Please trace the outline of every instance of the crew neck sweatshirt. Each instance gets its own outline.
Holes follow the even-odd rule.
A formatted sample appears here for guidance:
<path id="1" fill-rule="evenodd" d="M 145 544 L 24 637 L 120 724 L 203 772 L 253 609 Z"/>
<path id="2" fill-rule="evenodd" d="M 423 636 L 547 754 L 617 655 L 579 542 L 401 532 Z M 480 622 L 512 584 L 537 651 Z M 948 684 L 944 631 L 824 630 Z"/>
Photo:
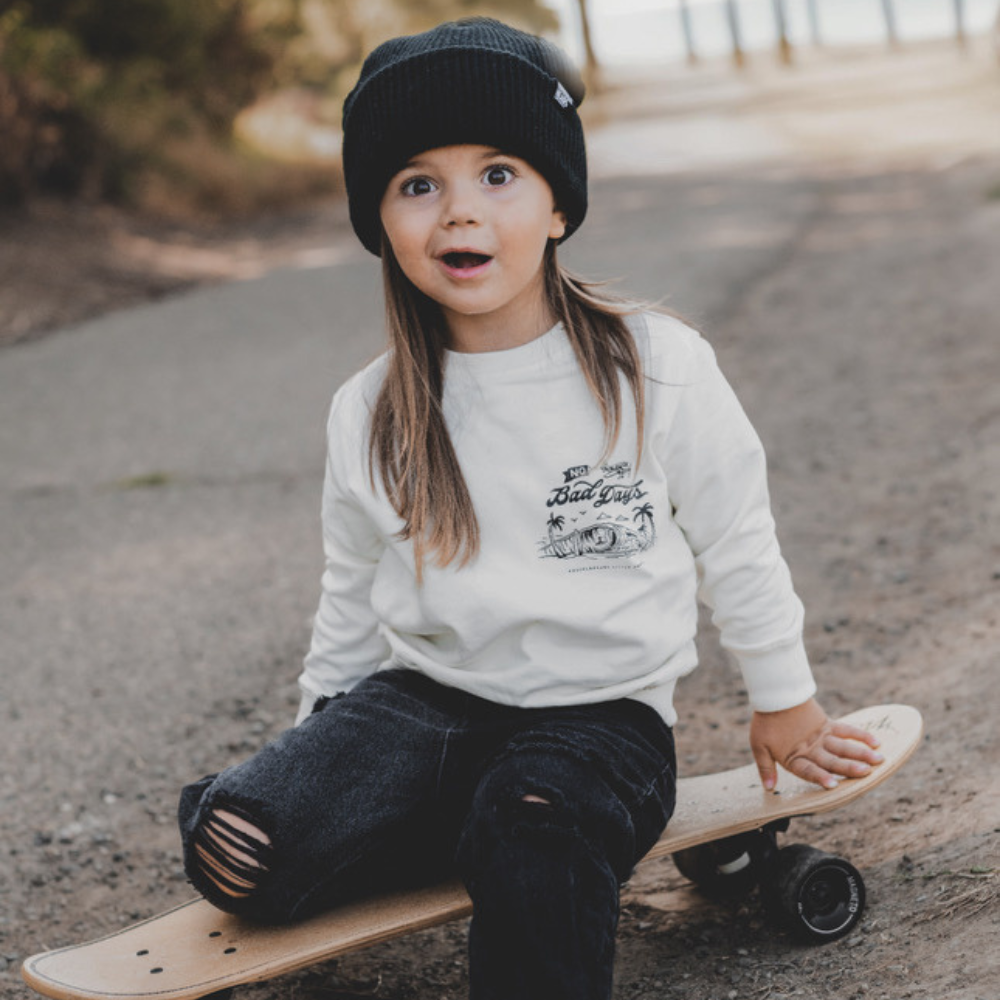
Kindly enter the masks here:
<path id="1" fill-rule="evenodd" d="M 326 564 L 311 645 L 301 676 L 300 721 L 320 696 L 334 696 L 380 668 L 403 667 L 496 703 L 526 707 L 584 704 L 630 697 L 654 707 L 671 726 L 678 720 L 673 698 L 676 681 L 696 666 L 697 599 L 709 605 L 723 645 L 739 664 L 753 709 L 772 712 L 800 704 L 816 691 L 802 640 L 803 611 L 778 544 L 768 496 L 764 450 L 704 338 L 675 318 L 646 312 L 628 319 L 645 370 L 646 420 L 642 455 L 637 457 L 637 418 L 624 382 L 622 432 L 607 455 L 601 414 L 561 325 L 517 349 L 480 353 L 447 352 L 443 401 L 446 424 L 475 508 L 481 534 L 481 551 L 468 565 L 440 567 L 428 558 L 418 586 L 412 544 L 399 538 L 402 523 L 368 469 L 369 415 L 384 376 L 386 359 L 382 356 L 342 386 L 331 405 L 322 516 Z"/>

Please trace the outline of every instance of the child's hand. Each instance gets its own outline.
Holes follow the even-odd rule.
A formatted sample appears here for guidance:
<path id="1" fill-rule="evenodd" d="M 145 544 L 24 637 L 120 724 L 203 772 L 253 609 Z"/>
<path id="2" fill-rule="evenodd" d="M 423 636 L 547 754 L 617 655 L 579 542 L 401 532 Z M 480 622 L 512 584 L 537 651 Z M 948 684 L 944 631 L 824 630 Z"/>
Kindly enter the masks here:
<path id="1" fill-rule="evenodd" d="M 800 778 L 829 788 L 835 787 L 840 777 L 862 777 L 885 758 L 876 751 L 880 741 L 872 734 L 859 728 L 830 720 L 815 699 L 811 699 L 803 704 L 787 710 L 770 713 L 755 712 L 751 723 L 750 744 L 765 789 L 773 791 L 777 782 L 777 763 Z"/>

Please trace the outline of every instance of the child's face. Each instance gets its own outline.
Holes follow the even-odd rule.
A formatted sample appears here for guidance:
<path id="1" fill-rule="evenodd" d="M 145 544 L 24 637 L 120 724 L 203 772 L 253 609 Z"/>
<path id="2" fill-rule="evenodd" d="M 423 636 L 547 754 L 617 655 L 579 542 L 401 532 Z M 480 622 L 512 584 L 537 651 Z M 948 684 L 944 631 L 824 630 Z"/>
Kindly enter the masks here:
<path id="1" fill-rule="evenodd" d="M 477 351 L 505 349 L 535 339 L 554 322 L 544 296 L 543 259 L 548 239 L 557 239 L 565 233 L 566 216 L 555 208 L 553 193 L 547 181 L 525 161 L 484 146 L 460 145 L 432 149 L 418 155 L 390 181 L 381 203 L 381 221 L 400 267 L 414 285 L 441 305 L 455 350 Z"/>

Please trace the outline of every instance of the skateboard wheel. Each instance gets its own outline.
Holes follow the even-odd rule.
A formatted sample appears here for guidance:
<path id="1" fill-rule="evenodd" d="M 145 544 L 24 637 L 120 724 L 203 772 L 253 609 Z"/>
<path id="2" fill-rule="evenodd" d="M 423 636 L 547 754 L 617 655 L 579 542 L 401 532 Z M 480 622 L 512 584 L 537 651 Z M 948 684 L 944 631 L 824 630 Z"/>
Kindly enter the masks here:
<path id="1" fill-rule="evenodd" d="M 682 850 L 672 855 L 675 864 L 681 874 L 692 882 L 709 897 L 721 899 L 739 897 L 750 893 L 758 882 L 758 867 L 755 861 L 752 839 L 755 834 L 746 834 Z"/>
<path id="2" fill-rule="evenodd" d="M 835 940 L 847 934 L 859 921 L 865 905 L 865 887 L 860 873 L 847 861 L 803 844 L 792 844 L 778 851 L 768 889 L 769 901 L 778 914 L 789 922 L 793 933 L 805 941 L 823 943 Z"/>

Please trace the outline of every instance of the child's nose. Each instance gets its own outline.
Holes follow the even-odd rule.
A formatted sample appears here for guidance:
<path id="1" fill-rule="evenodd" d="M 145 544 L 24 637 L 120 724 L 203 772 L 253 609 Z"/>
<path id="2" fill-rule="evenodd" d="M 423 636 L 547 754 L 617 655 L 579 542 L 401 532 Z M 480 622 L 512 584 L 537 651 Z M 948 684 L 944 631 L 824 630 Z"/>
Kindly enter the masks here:
<path id="1" fill-rule="evenodd" d="M 447 191 L 443 206 L 442 222 L 448 227 L 479 224 L 482 220 L 482 206 L 474 185 L 461 183 L 450 186 Z"/>

